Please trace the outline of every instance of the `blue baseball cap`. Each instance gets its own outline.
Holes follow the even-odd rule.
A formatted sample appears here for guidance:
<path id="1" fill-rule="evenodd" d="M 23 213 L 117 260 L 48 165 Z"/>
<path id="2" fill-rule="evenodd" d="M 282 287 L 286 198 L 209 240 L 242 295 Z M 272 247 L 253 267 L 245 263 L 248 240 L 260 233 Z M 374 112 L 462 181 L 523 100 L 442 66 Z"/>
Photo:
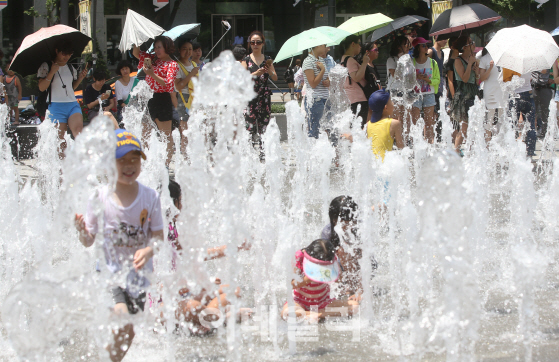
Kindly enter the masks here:
<path id="1" fill-rule="evenodd" d="M 130 132 L 123 129 L 114 130 L 117 140 L 116 155 L 116 159 L 119 159 L 124 156 L 129 152 L 134 151 L 139 151 L 141 154 L 143 159 L 146 160 L 146 155 L 142 150 L 140 142 L 135 135 Z"/>
<path id="2" fill-rule="evenodd" d="M 368 101 L 369 107 L 372 111 L 371 122 L 374 123 L 381 120 L 383 111 L 390 98 L 390 93 L 385 90 L 378 90 L 373 93 L 370 97 Z"/>

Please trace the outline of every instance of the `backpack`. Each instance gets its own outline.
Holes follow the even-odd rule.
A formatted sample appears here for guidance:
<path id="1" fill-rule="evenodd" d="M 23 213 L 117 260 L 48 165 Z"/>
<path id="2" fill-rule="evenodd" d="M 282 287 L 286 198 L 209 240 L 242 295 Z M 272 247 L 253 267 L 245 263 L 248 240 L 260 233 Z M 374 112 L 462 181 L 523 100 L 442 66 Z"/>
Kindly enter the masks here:
<path id="1" fill-rule="evenodd" d="M 375 77 L 374 76 L 369 70 L 368 66 L 365 71 L 364 79 L 368 82 L 367 83 L 364 87 L 358 82 L 356 82 L 362 90 L 367 100 L 368 100 L 373 93 L 378 89 Z M 344 60 L 344 61 L 340 63 L 343 66 L 347 68 L 347 62 L 350 57 L 348 55 Z M 349 84 L 351 85 L 352 80 L 350 75 L 348 75 Z"/>
<path id="2" fill-rule="evenodd" d="M 39 91 L 36 101 L 35 108 L 39 115 L 41 119 L 44 119 L 46 115 L 46 111 L 51 103 L 52 93 L 51 85 L 52 87 L 52 80 L 48 87 L 45 91 Z M 75 70 L 72 65 L 68 63 L 68 66 L 73 77 L 75 74 Z M 50 72 L 51 66 L 52 65 L 47 62 L 48 69 L 46 73 Z M 48 102 L 47 100 L 48 97 Z"/>

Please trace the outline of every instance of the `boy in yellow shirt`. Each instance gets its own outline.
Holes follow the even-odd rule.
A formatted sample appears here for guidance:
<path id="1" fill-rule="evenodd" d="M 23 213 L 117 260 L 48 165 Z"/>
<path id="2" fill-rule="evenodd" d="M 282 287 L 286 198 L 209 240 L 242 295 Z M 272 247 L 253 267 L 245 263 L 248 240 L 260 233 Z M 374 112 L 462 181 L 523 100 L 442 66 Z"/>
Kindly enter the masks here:
<path id="1" fill-rule="evenodd" d="M 402 124 L 399 120 L 391 118 L 394 111 L 394 105 L 388 92 L 384 90 L 378 90 L 371 95 L 368 101 L 372 114 L 371 118 L 367 123 L 367 137 L 372 140 L 372 149 L 375 155 L 380 156 L 384 161 L 385 152 L 393 149 L 394 141 L 396 145 L 400 150 L 404 147 L 403 136 L 402 134 L 403 130 Z"/>

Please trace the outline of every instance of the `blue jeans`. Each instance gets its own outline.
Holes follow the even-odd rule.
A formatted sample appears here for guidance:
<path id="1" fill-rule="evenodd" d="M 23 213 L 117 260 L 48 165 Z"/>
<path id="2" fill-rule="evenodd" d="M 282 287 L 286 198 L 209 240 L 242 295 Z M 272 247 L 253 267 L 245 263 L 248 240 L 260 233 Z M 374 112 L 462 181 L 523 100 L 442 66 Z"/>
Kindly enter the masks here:
<path id="1" fill-rule="evenodd" d="M 531 91 L 526 91 L 518 94 L 519 98 L 512 99 L 509 105 L 510 109 L 511 108 L 516 105 L 516 121 L 522 113 L 524 121 L 530 121 L 530 128 L 527 133 L 526 138 L 527 151 L 528 155 L 533 155 L 535 150 L 537 137 L 536 138 L 535 124 L 535 120 L 536 110 L 534 101 Z"/>
<path id="2" fill-rule="evenodd" d="M 305 97 L 305 102 L 306 118 L 308 126 L 308 136 L 311 137 L 318 138 L 320 130 L 320 121 L 323 115 L 326 101 L 326 99 L 313 99 L 311 108 L 309 105 L 309 101 L 307 97 Z"/>

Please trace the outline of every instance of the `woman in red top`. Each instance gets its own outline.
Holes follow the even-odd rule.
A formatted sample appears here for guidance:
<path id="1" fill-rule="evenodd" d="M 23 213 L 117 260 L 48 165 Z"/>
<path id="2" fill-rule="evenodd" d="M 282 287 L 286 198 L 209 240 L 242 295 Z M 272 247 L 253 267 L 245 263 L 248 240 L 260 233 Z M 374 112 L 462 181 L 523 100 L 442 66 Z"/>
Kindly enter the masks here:
<path id="1" fill-rule="evenodd" d="M 154 55 L 141 51 L 139 47 L 134 46 L 133 51 L 133 55 L 140 60 L 138 68 L 142 68 L 146 75 L 145 80 L 154 92 L 153 98 L 148 103 L 148 109 L 151 117 L 155 122 L 159 130 L 164 133 L 167 143 L 167 157 L 166 164 L 168 167 L 172 154 L 172 140 L 171 136 L 172 128 L 172 118 L 173 106 L 171 98 L 171 94 L 174 90 L 176 77 L 178 70 L 178 64 L 169 56 L 175 52 L 174 42 L 171 38 L 164 36 L 157 36 L 154 40 Z"/>

